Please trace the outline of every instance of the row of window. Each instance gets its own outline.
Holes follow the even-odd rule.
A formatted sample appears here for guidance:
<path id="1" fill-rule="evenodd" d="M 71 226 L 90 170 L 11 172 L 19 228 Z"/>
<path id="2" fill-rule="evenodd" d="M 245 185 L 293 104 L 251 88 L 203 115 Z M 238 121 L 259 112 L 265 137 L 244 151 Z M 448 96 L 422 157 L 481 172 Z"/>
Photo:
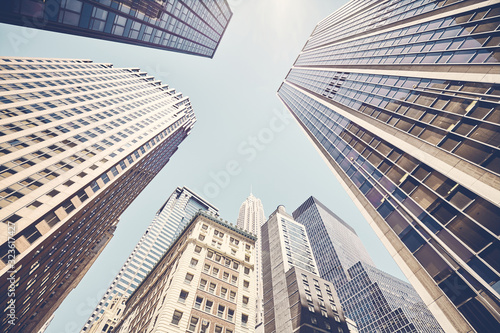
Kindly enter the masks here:
<path id="1" fill-rule="evenodd" d="M 358 15 L 354 16 L 349 15 L 348 19 L 338 19 L 334 20 L 335 14 L 332 15 L 331 20 L 325 22 L 335 23 L 323 31 L 318 29 L 319 33 L 313 35 L 306 45 L 305 49 L 307 50 L 322 44 L 328 43 L 354 35 L 372 29 L 381 29 L 383 26 L 424 13 L 439 9 L 445 6 L 451 5 L 462 0 L 446 0 L 442 1 L 426 0 L 392 0 L 380 5 L 374 6 L 368 9 L 362 10 Z M 352 24 L 353 20 L 359 24 Z"/>
<path id="2" fill-rule="evenodd" d="M 190 319 L 187 329 L 188 332 L 195 332 L 206 333 L 210 332 L 212 326 L 213 328 L 213 332 L 218 333 L 233 333 L 232 329 L 222 326 L 219 324 L 212 323 L 208 320 L 194 316 L 193 315 Z M 184 313 L 175 309 L 172 319 L 171 324 L 178 326 L 181 319 Z"/>
<path id="3" fill-rule="evenodd" d="M 491 36 L 491 32 L 495 31 L 500 23 L 500 18 L 491 18 L 500 14 L 500 6 L 490 9 L 489 7 L 456 16 L 451 16 L 372 36 L 337 44 L 301 54 L 296 65 L 317 63 L 326 64 L 341 64 L 412 63 L 439 63 L 496 62 L 500 61 L 500 57 L 496 55 L 487 59 L 486 53 L 462 52 L 450 53 L 451 57 L 436 58 L 437 52 L 447 50 L 477 49 L 483 47 L 497 47 L 500 42 L 500 36 Z M 414 54 L 411 56 L 401 57 L 406 54 Z M 465 37 L 473 33 L 474 37 Z M 420 51 L 421 55 L 416 56 Z"/>

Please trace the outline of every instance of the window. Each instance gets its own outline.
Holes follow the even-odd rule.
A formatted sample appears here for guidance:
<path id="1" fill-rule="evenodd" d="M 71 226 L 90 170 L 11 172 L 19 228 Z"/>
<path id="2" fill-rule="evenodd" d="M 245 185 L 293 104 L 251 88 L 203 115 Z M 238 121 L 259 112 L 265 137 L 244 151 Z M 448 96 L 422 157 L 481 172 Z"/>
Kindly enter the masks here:
<path id="1" fill-rule="evenodd" d="M 210 324 L 210 322 L 206 320 L 202 320 L 201 329 L 200 328 L 200 333 L 204 333 L 208 332 Z"/>
<path id="2" fill-rule="evenodd" d="M 207 300 L 205 304 L 205 309 L 204 309 L 205 311 L 210 313 L 212 309 L 213 303 L 213 301 L 211 301 Z"/>
<path id="3" fill-rule="evenodd" d="M 249 287 L 249 281 L 244 280 L 243 287 L 244 285 L 244 288 L 248 289 Z"/>
<path id="4" fill-rule="evenodd" d="M 207 230 L 208 229 L 208 225 L 204 224 L 203 223 L 202 228 L 203 230 Z"/>
<path id="5" fill-rule="evenodd" d="M 218 276 L 219 270 L 218 268 L 214 267 L 212 271 L 212 275 L 216 277 Z"/>
<path id="6" fill-rule="evenodd" d="M 338 322 L 340 322 L 340 317 L 338 315 L 334 315 L 334 319 Z"/>
<path id="7" fill-rule="evenodd" d="M 229 307 L 227 315 L 227 320 L 232 322 L 234 317 L 234 309 L 230 309 Z"/>
<path id="8" fill-rule="evenodd" d="M 239 266 L 239 263 L 235 261 L 234 263 L 233 261 L 233 269 L 237 270 Z"/>
<path id="9" fill-rule="evenodd" d="M 230 291 L 230 300 L 234 302 L 234 301 L 236 297 L 236 292 L 234 291 Z"/>
<path id="10" fill-rule="evenodd" d="M 182 303 L 186 303 L 185 302 L 187 298 L 189 293 L 187 291 L 183 290 L 181 290 L 179 297 L 178 302 Z"/>
<path id="11" fill-rule="evenodd" d="M 233 275 L 230 277 L 232 278 L 231 281 L 232 284 L 236 284 L 237 282 L 237 277 Z"/>
<path id="12" fill-rule="evenodd" d="M 247 296 L 243 296 L 242 300 L 244 305 L 246 305 L 244 306 L 248 305 L 249 299 Z"/>
<path id="13" fill-rule="evenodd" d="M 197 309 L 200 309 L 201 307 L 202 302 L 203 304 L 203 298 L 198 296 L 196 299 L 194 307 Z"/>
<path id="14" fill-rule="evenodd" d="M 215 333 L 222 333 L 222 329 L 224 329 L 220 326 L 216 325 L 215 328 Z"/>
<path id="15" fill-rule="evenodd" d="M 249 275 L 250 271 L 251 270 L 247 267 L 244 267 L 244 273 L 245 275 Z"/>
<path id="16" fill-rule="evenodd" d="M 188 326 L 188 331 L 194 332 L 196 329 L 199 319 L 200 318 L 192 317 L 190 321 L 189 328 Z"/>
<path id="17" fill-rule="evenodd" d="M 200 234 L 198 238 L 200 241 L 204 241 L 205 237 L 204 235 Z"/>
<path id="18" fill-rule="evenodd" d="M 251 248 L 249 244 L 246 244 L 245 247 L 246 250 L 250 250 Z"/>
<path id="19" fill-rule="evenodd" d="M 246 327 L 248 322 L 248 315 L 244 314 L 242 314 L 241 320 L 243 328 L 244 327 Z"/>
<path id="20" fill-rule="evenodd" d="M 209 272 L 211 266 L 209 264 L 205 264 L 204 267 L 204 272 L 207 273 Z"/>
<path id="21" fill-rule="evenodd" d="M 245 257 L 245 261 L 248 262 L 250 262 L 250 256 L 246 255 Z"/>
<path id="22" fill-rule="evenodd" d="M 317 325 L 317 319 L 315 317 L 311 317 L 311 322 L 315 325 Z"/>
<path id="23" fill-rule="evenodd" d="M 212 258 L 214 254 L 212 251 L 208 251 L 207 253 L 207 257 L 210 258 Z"/>
<path id="24" fill-rule="evenodd" d="M 229 278 L 229 273 L 228 272 L 224 272 L 223 275 L 223 279 L 227 281 Z"/>
<path id="25" fill-rule="evenodd" d="M 325 310 L 321 310 L 321 314 L 326 318 L 328 317 L 328 315 L 326 311 Z"/>
<path id="26" fill-rule="evenodd" d="M 173 315 L 171 323 L 175 325 L 178 325 L 180 320 L 181 320 L 183 313 L 177 310 L 175 310 Z"/>
<path id="27" fill-rule="evenodd" d="M 310 304 L 309 303 L 308 308 L 310 312 L 314 312 L 314 306 Z"/>
<path id="28" fill-rule="evenodd" d="M 221 297 L 225 299 L 227 295 L 227 289 L 223 287 L 221 288 L 220 297 Z"/>
<path id="29" fill-rule="evenodd" d="M 192 258 L 190 263 L 190 267 L 195 268 L 198 262 L 198 261 L 197 259 Z"/>
<path id="30" fill-rule="evenodd" d="M 325 326 L 327 330 L 331 330 L 331 325 L 327 322 L 325 320 Z"/>
<path id="31" fill-rule="evenodd" d="M 202 249 L 201 247 L 197 245 L 195 248 L 195 252 L 197 253 L 200 253 Z"/>
<path id="32" fill-rule="evenodd" d="M 205 289 L 207 282 L 207 280 L 203 279 L 200 280 L 200 284 L 199 288 L 203 290 Z"/>
<path id="33" fill-rule="evenodd" d="M 210 283 L 209 286 L 209 292 L 213 294 L 214 293 L 216 288 L 216 284 L 214 283 Z"/>
<path id="34" fill-rule="evenodd" d="M 184 281 L 185 283 L 190 284 L 194 276 L 193 274 L 189 273 L 187 273 Z"/>
<path id="35" fill-rule="evenodd" d="M 221 305 L 218 306 L 217 316 L 222 318 L 224 314 L 225 310 L 225 306 Z"/>

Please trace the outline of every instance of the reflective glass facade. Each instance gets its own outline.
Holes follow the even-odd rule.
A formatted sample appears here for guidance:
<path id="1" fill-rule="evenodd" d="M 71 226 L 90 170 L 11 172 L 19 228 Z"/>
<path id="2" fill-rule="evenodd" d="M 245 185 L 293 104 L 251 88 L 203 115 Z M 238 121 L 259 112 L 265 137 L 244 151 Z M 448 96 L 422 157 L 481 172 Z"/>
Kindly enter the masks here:
<path id="1" fill-rule="evenodd" d="M 9 300 L 7 289 L 10 285 L 6 277 L 13 277 L 16 285 L 16 325 L 9 325 L 7 316 L 2 317 L 1 327 L 8 332 L 35 332 L 50 316 L 83 276 L 109 240 L 121 214 L 166 164 L 190 132 L 196 120 L 188 98 L 137 69 L 115 68 L 110 64 L 94 63 L 88 60 L 47 59 L 5 57 L 0 59 L 0 227 L 3 237 L 0 246 L 0 303 L 5 305 Z"/>
<path id="2" fill-rule="evenodd" d="M 347 316 L 356 322 L 359 332 L 385 332 L 389 333 L 400 332 L 443 332 L 436 320 L 427 308 L 411 285 L 375 268 L 371 258 L 361 242 L 355 231 L 314 197 L 309 197 L 293 214 L 295 220 L 304 225 L 308 233 L 320 276 L 332 282 L 339 296 L 343 308 Z"/>
<path id="3" fill-rule="evenodd" d="M 352 198 L 369 218 L 369 222 L 445 330 L 460 331 L 465 328 L 480 332 L 500 329 L 500 249 L 498 221 L 500 217 L 500 127 L 498 57 L 500 6 L 486 1 L 352 1 L 319 23 L 278 91 L 278 95 L 326 158 Z"/>
<path id="4" fill-rule="evenodd" d="M 190 0 L 186 1 L 174 0 L 100 0 L 96 1 L 86 0 L 53 0 L 45 1 L 23 0 L 5 0 L 0 5 L 0 21 L 6 23 L 108 40 L 149 47 L 197 55 L 212 58 L 231 18 L 232 13 L 226 0 Z"/>
<path id="5" fill-rule="evenodd" d="M 112 299 L 128 298 L 171 245 L 177 236 L 181 233 L 188 223 L 199 210 L 208 211 L 217 216 L 218 209 L 187 188 L 178 187 L 158 211 L 155 217 L 114 280 L 83 328 L 81 332 L 103 332 L 111 331 L 119 321 L 120 315 L 107 316 L 107 310 L 113 303 Z"/>

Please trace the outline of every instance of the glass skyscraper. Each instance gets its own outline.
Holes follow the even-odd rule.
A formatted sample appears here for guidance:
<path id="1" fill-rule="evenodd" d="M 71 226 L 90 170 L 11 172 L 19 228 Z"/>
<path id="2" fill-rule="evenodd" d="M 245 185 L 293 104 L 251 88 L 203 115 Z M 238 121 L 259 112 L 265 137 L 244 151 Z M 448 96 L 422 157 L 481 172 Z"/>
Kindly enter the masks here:
<path id="1" fill-rule="evenodd" d="M 263 323 L 262 300 L 263 296 L 262 285 L 262 274 L 261 251 L 261 227 L 266 220 L 262 202 L 251 193 L 249 197 L 243 202 L 240 208 L 237 222 L 237 226 L 242 229 L 255 235 L 257 238 L 255 245 L 256 252 L 255 259 L 256 289 L 257 292 L 256 297 L 256 330 L 261 331 L 263 330 L 262 323 Z"/>
<path id="2" fill-rule="evenodd" d="M 5 0 L 0 3 L 0 22 L 77 35 L 179 52 L 212 58 L 231 18 L 232 13 L 226 0 L 137 0 L 61 0 L 36 1 L 32 0 Z"/>
<path id="3" fill-rule="evenodd" d="M 2 316 L 1 323 L 2 331 L 17 332 L 36 332 L 47 320 L 71 290 L 75 287 L 109 240 L 122 213 L 170 159 L 180 144 L 190 132 L 196 120 L 189 98 L 137 69 L 115 68 L 109 63 L 94 63 L 88 60 L 50 59 L 3 57 L 0 61 L 0 218 L 3 237 L 0 246 L 0 303 L 5 305 L 13 299 L 16 305 L 14 325 L 9 324 L 9 316 Z M 15 295 L 8 293 L 9 289 L 15 289 Z"/>
<path id="4" fill-rule="evenodd" d="M 113 305 L 125 302 L 170 246 L 177 236 L 181 233 L 188 223 L 199 210 L 207 211 L 215 215 L 219 214 L 217 208 L 186 187 L 178 187 L 158 211 L 155 217 L 112 283 L 87 322 L 81 332 L 110 332 L 119 321 L 123 310 L 119 313 L 112 311 Z"/>
<path id="5" fill-rule="evenodd" d="M 394 333 L 399 332 L 424 332 L 431 333 L 443 332 L 436 320 L 422 301 L 412 286 L 376 268 L 373 262 L 354 229 L 337 216 L 314 197 L 310 197 L 298 208 L 294 211 L 293 216 L 296 221 L 304 225 L 308 233 L 320 276 L 332 282 L 338 294 L 344 310 L 347 316 L 356 322 L 358 330 L 363 333 L 378 332 Z"/>
<path id="6" fill-rule="evenodd" d="M 500 223 L 500 173 L 499 48 L 500 5 L 485 1 L 392 1 L 372 0 L 368 1 L 351 1 L 318 24 L 279 89 L 278 95 L 326 159 L 340 181 L 443 328 L 450 332 L 483 332 L 500 331 Z"/>

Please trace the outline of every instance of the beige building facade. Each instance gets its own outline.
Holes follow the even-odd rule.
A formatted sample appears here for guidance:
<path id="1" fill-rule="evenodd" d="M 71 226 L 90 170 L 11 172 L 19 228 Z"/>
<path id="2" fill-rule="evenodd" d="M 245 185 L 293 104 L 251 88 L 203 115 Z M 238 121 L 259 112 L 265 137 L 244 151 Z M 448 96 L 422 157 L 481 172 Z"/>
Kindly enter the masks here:
<path id="1" fill-rule="evenodd" d="M 143 332 L 185 332 L 228 333 L 253 332 L 255 320 L 255 236 L 244 231 L 211 214 L 199 211 L 142 283 L 130 297 L 126 304 L 125 314 L 120 324 L 115 328 L 116 332 L 124 333 Z"/>

